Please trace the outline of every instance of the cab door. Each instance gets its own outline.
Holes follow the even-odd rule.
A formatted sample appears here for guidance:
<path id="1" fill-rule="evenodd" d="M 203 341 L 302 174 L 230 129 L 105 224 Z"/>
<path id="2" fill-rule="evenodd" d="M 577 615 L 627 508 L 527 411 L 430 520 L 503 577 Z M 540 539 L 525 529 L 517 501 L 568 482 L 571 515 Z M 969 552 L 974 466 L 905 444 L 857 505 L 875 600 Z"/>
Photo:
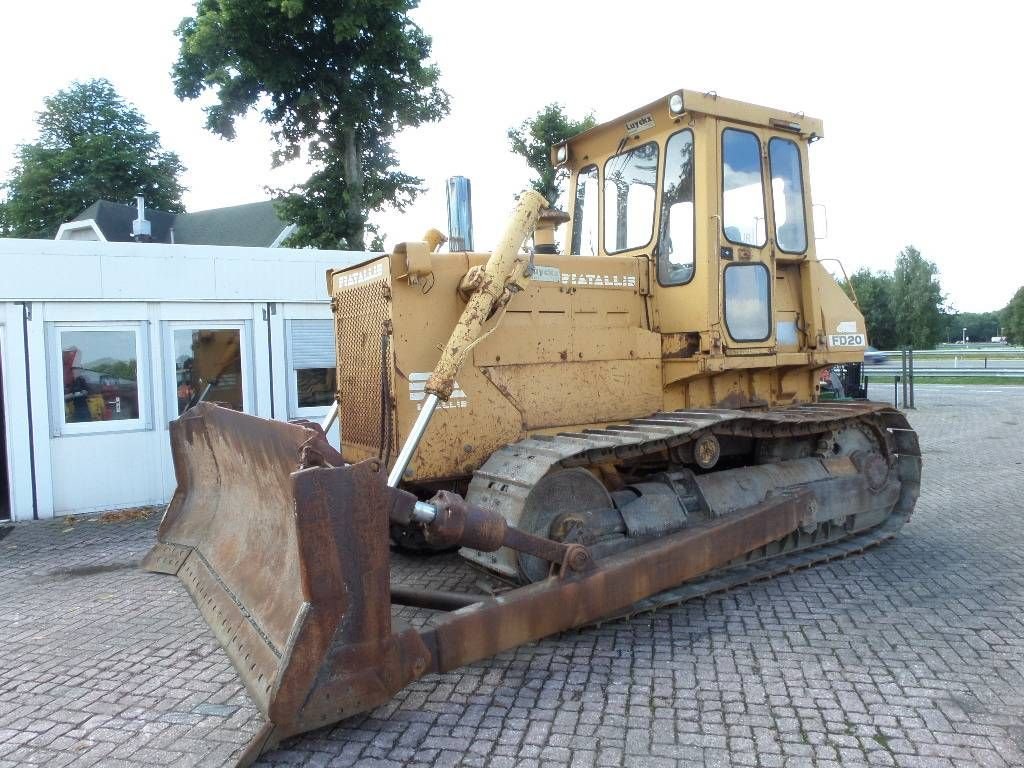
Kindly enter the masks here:
<path id="1" fill-rule="evenodd" d="M 774 231 L 769 202 L 766 131 L 718 120 L 719 192 L 718 200 L 720 228 L 719 236 L 720 316 L 724 332 L 722 340 L 726 354 L 753 355 L 774 353 L 776 345 L 773 300 L 775 277 L 774 250 L 771 235 Z"/>

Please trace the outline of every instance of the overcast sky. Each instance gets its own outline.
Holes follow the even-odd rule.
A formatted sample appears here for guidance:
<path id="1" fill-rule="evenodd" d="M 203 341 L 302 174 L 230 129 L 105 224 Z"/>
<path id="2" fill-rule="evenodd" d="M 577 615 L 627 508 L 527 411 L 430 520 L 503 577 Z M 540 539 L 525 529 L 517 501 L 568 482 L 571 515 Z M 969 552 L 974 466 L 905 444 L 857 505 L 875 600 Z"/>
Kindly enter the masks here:
<path id="1" fill-rule="evenodd" d="M 396 143 L 403 170 L 423 177 L 430 189 L 409 212 L 377 216 L 388 244 L 419 237 L 429 225 L 446 229 L 444 178 L 460 173 L 472 179 L 476 248 L 485 250 L 496 240 L 515 193 L 528 181 L 527 168 L 508 152 L 506 130 L 551 101 L 561 101 L 575 117 L 591 111 L 602 121 L 683 87 L 795 111 L 824 119 L 826 138 L 811 148 L 812 196 L 828 208 L 828 238 L 818 243 L 819 256 L 839 258 L 849 272 L 861 266 L 891 270 L 898 250 L 911 242 L 940 267 L 943 287 L 956 310 L 979 311 L 1001 308 L 1024 282 L 1023 150 L 1016 132 L 1024 117 L 1019 79 L 1024 68 L 1020 35 L 1024 14 L 1015 3 L 872 3 L 769 2 L 661 3 L 424 0 L 414 17 L 431 36 L 453 111 L 442 123 L 405 131 Z M 0 178 L 7 175 L 16 145 L 35 138 L 34 116 L 45 97 L 76 79 L 108 78 L 124 98 L 135 105 L 186 165 L 187 208 L 194 210 L 266 199 L 265 186 L 288 186 L 309 174 L 302 163 L 271 171 L 271 131 L 254 116 L 241 122 L 237 140 L 227 143 L 204 131 L 201 104 L 176 100 L 169 75 L 178 47 L 172 30 L 193 7 L 191 0 L 39 0 L 4 4 L 0 38 L 3 108 L 0 123 Z"/>

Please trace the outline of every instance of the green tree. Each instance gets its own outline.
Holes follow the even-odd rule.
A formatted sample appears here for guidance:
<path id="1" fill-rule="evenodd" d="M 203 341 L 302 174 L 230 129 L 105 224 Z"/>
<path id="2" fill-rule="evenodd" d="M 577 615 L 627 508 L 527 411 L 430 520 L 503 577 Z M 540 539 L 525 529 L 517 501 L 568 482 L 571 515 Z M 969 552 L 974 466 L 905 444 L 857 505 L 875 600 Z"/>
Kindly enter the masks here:
<path id="1" fill-rule="evenodd" d="M 938 278 L 938 269 L 934 263 L 924 258 L 914 246 L 908 245 L 898 254 L 893 277 L 893 303 L 896 337 L 899 345 L 909 345 L 921 349 L 933 348 L 943 337 L 945 300 Z"/>
<path id="2" fill-rule="evenodd" d="M 72 218 L 99 198 L 126 202 L 141 192 L 152 207 L 173 212 L 184 211 L 181 200 L 184 189 L 178 180 L 184 168 L 176 154 L 162 149 L 158 132 L 150 129 L 142 115 L 132 106 L 125 103 L 108 81 L 100 79 L 75 83 L 45 99 L 45 109 L 36 116 L 39 133 L 36 143 L 18 146 L 15 166 L 5 186 L 8 199 L 0 212 L 0 231 L 9 236 L 36 238 L 52 237 L 61 224 Z"/>
<path id="3" fill-rule="evenodd" d="M 1024 287 L 1020 287 L 1014 295 L 1005 309 L 1001 312 L 1002 325 L 1009 343 L 1019 345 L 1024 343 Z"/>
<path id="4" fill-rule="evenodd" d="M 390 205 L 402 211 L 423 189 L 421 179 L 397 170 L 392 141 L 399 129 L 440 119 L 449 112 L 449 96 L 438 86 L 439 70 L 426 62 L 432 41 L 408 16 L 418 0 L 198 0 L 194 17 L 185 18 L 176 31 L 182 46 L 172 74 L 179 99 L 196 98 L 209 89 L 216 91 L 217 102 L 206 108 L 208 130 L 232 139 L 235 119 L 258 106 L 265 122 L 273 126 L 277 146 L 272 158 L 275 166 L 296 158 L 304 147 L 316 169 L 305 183 L 290 189 L 278 206 L 283 217 L 299 225 L 289 244 L 364 249 L 369 213 Z"/>
<path id="5" fill-rule="evenodd" d="M 906 344 L 919 349 L 932 347 L 944 337 L 950 318 L 944 309 L 945 300 L 938 279 L 937 267 L 912 246 L 908 246 L 898 255 L 894 272 L 874 272 L 864 267 L 851 275 L 850 282 L 855 290 L 871 344 L 882 349 L 894 349 Z M 849 286 L 843 286 L 849 294 Z"/>
<path id="6" fill-rule="evenodd" d="M 850 277 L 864 319 L 869 341 L 874 346 L 881 349 L 891 349 L 897 346 L 896 322 L 893 307 L 893 277 L 885 272 L 873 272 L 866 268 L 861 268 Z"/>
<path id="7" fill-rule="evenodd" d="M 0 199 L 0 238 L 5 237 L 13 237 L 12 228 L 9 219 L 8 208 L 6 199 Z"/>
<path id="8" fill-rule="evenodd" d="M 517 128 L 509 129 L 507 134 L 512 151 L 524 158 L 537 177 L 531 181 L 533 188 L 542 194 L 553 207 L 556 203 L 568 174 L 564 168 L 553 168 L 550 159 L 551 147 L 597 124 L 592 113 L 577 121 L 567 117 L 561 104 L 551 102 L 533 117 L 523 121 Z"/>

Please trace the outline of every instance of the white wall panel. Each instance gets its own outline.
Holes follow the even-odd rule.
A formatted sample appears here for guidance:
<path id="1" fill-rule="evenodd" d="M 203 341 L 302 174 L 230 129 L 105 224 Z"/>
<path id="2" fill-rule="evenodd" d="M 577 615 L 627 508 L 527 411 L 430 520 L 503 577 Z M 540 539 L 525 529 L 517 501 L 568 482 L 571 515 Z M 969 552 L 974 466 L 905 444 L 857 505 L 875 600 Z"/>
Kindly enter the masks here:
<path id="1" fill-rule="evenodd" d="M 162 440 L 158 439 L 160 429 L 109 434 L 67 436 L 50 441 L 50 457 L 52 464 L 53 514 L 82 513 L 166 502 L 168 498 L 165 493 Z"/>

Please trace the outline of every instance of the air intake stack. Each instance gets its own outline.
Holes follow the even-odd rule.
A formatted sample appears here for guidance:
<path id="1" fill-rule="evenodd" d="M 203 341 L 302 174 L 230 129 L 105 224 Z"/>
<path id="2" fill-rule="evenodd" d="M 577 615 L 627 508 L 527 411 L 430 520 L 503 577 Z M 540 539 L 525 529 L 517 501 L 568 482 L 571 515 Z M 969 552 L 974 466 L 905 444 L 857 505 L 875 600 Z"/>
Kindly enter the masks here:
<path id="1" fill-rule="evenodd" d="M 467 177 L 459 176 L 452 176 L 447 181 L 447 196 L 449 227 L 449 251 L 454 252 L 473 251 L 472 205 L 471 200 L 471 183 Z"/>

